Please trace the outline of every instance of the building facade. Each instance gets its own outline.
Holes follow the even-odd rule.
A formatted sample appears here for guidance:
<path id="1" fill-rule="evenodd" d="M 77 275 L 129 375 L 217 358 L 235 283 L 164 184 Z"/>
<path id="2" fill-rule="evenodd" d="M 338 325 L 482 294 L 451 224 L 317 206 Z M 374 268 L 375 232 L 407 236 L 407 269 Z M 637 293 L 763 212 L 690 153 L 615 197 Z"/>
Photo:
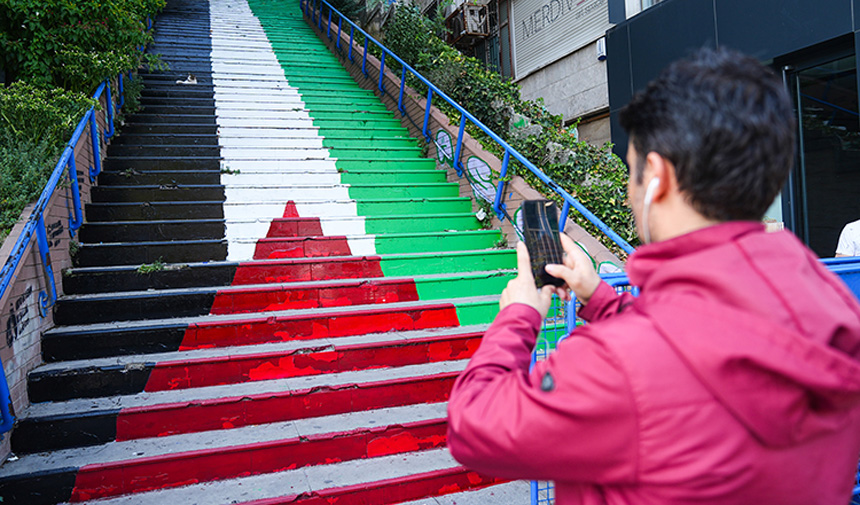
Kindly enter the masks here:
<path id="1" fill-rule="evenodd" d="M 641 89 L 669 63 L 700 47 L 728 47 L 752 55 L 773 68 L 784 80 L 791 94 L 797 115 L 798 145 L 796 160 L 789 182 L 765 217 L 783 223 L 822 257 L 833 257 L 840 232 L 846 223 L 860 219 L 860 111 L 858 107 L 858 72 L 856 56 L 860 41 L 860 0 L 822 0 L 815 2 L 776 0 L 666 0 L 653 8 L 640 13 L 609 29 L 606 36 L 611 135 L 617 155 L 626 154 L 627 138 L 617 121 L 619 112 L 637 90 Z"/>

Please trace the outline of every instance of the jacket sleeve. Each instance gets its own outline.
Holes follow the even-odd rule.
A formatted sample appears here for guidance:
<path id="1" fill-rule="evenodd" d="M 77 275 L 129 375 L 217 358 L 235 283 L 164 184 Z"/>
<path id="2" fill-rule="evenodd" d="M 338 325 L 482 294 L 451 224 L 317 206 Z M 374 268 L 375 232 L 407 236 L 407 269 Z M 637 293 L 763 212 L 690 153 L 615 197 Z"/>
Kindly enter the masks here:
<path id="1" fill-rule="evenodd" d="M 594 322 L 611 317 L 622 312 L 633 302 L 634 298 L 631 293 L 627 292 L 619 294 L 610 286 L 605 282 L 601 282 L 590 299 L 588 303 L 582 306 L 577 314 L 587 322 Z"/>
<path id="2" fill-rule="evenodd" d="M 588 326 L 580 328 L 546 360 L 538 363 L 529 373 L 530 357 L 542 320 L 536 310 L 524 304 L 513 304 L 503 309 L 486 333 L 480 347 L 455 385 L 448 404 L 448 446 L 455 459 L 476 471 L 503 478 L 602 483 L 631 483 L 635 481 L 638 453 L 636 415 L 626 376 L 609 351 L 598 340 L 588 337 Z"/>

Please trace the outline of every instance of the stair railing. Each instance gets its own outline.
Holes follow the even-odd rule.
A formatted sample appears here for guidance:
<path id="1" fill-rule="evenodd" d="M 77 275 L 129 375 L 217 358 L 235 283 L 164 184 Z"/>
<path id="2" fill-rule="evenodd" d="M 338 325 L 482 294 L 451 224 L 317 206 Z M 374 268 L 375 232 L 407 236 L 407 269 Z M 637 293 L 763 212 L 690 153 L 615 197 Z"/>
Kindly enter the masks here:
<path id="1" fill-rule="evenodd" d="M 494 132 L 395 54 L 335 8 L 327 0 L 301 0 L 301 7 L 304 15 L 322 31 L 323 27 L 323 5 L 328 8 L 326 27 L 326 37 L 333 41 L 333 27 L 337 30 L 336 48 L 341 49 L 341 35 L 344 29 L 343 23 L 346 22 L 350 31 L 347 59 L 355 64 L 353 47 L 356 31 L 364 36 L 361 67 L 363 75 L 368 76 L 367 67 L 369 43 L 375 44 L 381 51 L 378 87 L 380 93 L 386 93 L 383 80 L 386 58 L 393 59 L 401 65 L 400 87 L 396 105 L 401 114 L 406 114 L 403 101 L 407 71 L 428 87 L 422 131 L 427 143 L 432 142 L 428 126 L 434 95 L 444 100 L 460 113 L 459 132 L 455 148 L 453 164 L 458 176 L 463 176 L 464 168 L 461 159 L 462 145 L 467 122 L 471 122 L 479 128 L 501 147 L 504 152 L 498 186 L 492 208 L 500 220 L 505 220 L 507 206 L 504 201 L 505 188 L 509 164 L 512 158 L 518 161 L 562 198 L 564 202 L 559 226 L 562 232 L 572 207 L 628 254 L 633 252 L 633 247 L 570 194 L 512 147 Z M 338 18 L 333 25 L 332 18 L 335 14 Z"/>
<path id="2" fill-rule="evenodd" d="M 69 209 L 69 230 L 72 238 L 83 223 L 83 211 L 74 152 L 76 146 L 83 136 L 85 130 L 89 125 L 89 140 L 92 146 L 93 164 L 87 171 L 91 181 L 95 180 L 102 170 L 100 153 L 101 141 L 107 142 L 115 133 L 114 124 L 115 113 L 110 81 L 106 80 L 99 85 L 92 98 L 99 102 L 104 94 L 106 101 L 106 127 L 104 132 L 100 132 L 96 117 L 95 106 L 90 107 L 79 122 L 71 138 L 65 147 L 45 187 L 39 197 L 25 225 L 0 273 L 0 300 L 14 279 L 35 234 L 46 291 L 39 292 L 39 306 L 40 316 L 44 318 L 57 299 L 58 295 L 50 254 L 44 215 L 48 205 L 64 173 L 68 168 L 68 175 L 72 197 L 72 205 Z M 15 419 L 12 413 L 10 392 L 2 362 L 0 362 L 0 433 L 5 433 L 13 427 Z M 123 88 L 123 72 L 118 77 L 118 83 L 120 102 L 117 107 L 124 105 Z M 133 75 L 129 71 L 129 79 Z"/>

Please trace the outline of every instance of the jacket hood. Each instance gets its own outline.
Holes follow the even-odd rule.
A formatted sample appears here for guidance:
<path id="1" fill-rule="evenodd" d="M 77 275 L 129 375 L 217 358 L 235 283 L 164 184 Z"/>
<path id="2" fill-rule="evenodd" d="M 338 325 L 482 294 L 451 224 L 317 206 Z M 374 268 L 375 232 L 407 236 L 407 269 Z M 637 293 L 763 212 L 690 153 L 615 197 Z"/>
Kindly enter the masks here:
<path id="1" fill-rule="evenodd" d="M 627 265 L 631 283 L 640 287 L 642 293 L 633 308 L 648 317 L 657 330 L 717 400 L 764 445 L 778 447 L 793 445 L 816 436 L 841 429 L 850 421 L 850 409 L 860 403 L 860 304 L 836 276 L 831 273 L 790 232 L 766 233 L 760 223 L 737 222 L 718 225 L 666 241 L 645 246 L 632 255 Z"/>

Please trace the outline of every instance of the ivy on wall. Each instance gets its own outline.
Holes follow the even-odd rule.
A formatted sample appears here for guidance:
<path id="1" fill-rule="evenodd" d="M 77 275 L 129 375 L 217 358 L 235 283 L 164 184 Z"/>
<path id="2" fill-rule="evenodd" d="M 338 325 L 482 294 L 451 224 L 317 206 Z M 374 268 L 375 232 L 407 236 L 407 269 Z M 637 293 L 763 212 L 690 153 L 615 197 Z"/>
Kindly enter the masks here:
<path id="1" fill-rule="evenodd" d="M 7 84 L 0 87 L 0 242 L 6 236 L 25 206 L 37 198 L 46 183 L 64 145 L 85 111 L 95 103 L 90 97 L 100 82 L 141 64 L 141 55 L 138 48 L 151 40 L 151 35 L 141 22 L 164 7 L 165 0 L 88 0 L 76 1 L 44 0 L 0 0 L 0 66 Z M 135 81 L 125 87 L 126 101 L 135 106 L 142 87 Z M 159 66 L 157 56 L 145 55 L 142 62 Z"/>
<path id="2" fill-rule="evenodd" d="M 627 167 L 611 150 L 612 145 L 594 146 L 577 138 L 575 125 L 564 127 L 562 117 L 549 113 L 541 100 L 521 100 L 519 85 L 486 68 L 479 60 L 465 56 L 442 40 L 443 26 L 441 14 L 430 20 L 412 4 L 399 4 L 393 18 L 383 28 L 385 45 L 522 154 L 632 245 L 638 244 L 632 214 L 626 201 Z M 563 200 L 521 164 L 515 162 L 510 165 L 514 174 L 522 177 L 534 188 L 561 204 Z M 613 251 L 623 257 L 624 253 L 584 218 L 572 211 L 571 217 Z M 504 154 L 500 147 L 478 128 L 470 124 L 468 128 L 470 135 L 481 143 L 484 148 L 500 157 Z M 459 113 L 446 102 L 439 100 L 434 102 L 454 124 L 459 122 Z M 421 93 L 426 93 L 426 87 L 414 77 L 408 84 Z"/>

